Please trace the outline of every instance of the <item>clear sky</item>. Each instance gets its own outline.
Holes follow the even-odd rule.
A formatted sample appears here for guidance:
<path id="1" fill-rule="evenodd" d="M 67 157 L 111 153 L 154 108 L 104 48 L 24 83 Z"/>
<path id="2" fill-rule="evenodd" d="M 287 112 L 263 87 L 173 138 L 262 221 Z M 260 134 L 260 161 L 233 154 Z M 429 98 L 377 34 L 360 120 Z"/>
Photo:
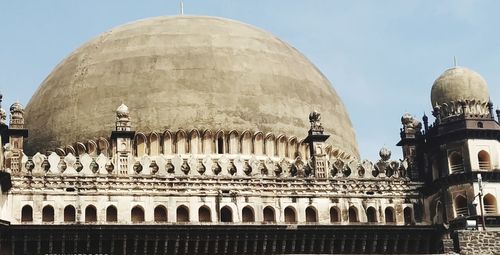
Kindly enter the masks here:
<path id="1" fill-rule="evenodd" d="M 276 35 L 292 45 L 309 58 L 329 79 L 346 106 L 354 126 L 362 158 L 377 160 L 379 148 L 385 146 L 392 150 L 394 157 L 401 157 L 400 149 L 395 146 L 399 138 L 400 118 L 403 113 L 408 112 L 420 118 L 425 111 L 431 117 L 430 92 L 433 81 L 446 69 L 453 66 L 453 57 L 457 56 L 458 64 L 476 70 L 488 81 L 492 102 L 500 105 L 500 24 L 500 1 L 484 1 L 462 0 L 437 1 L 427 0 L 418 1 L 404 0 L 385 1 L 277 0 L 184 0 L 185 14 L 219 16 L 238 20 L 259 27 Z M 142 18 L 165 15 L 178 15 L 180 2 L 176 0 L 149 1 L 103 0 L 68 1 L 64 0 L 40 1 L 0 0 L 0 90 L 4 95 L 3 107 L 7 109 L 16 100 L 26 105 L 36 89 L 56 65 L 72 51 L 88 40 L 118 25 Z"/>

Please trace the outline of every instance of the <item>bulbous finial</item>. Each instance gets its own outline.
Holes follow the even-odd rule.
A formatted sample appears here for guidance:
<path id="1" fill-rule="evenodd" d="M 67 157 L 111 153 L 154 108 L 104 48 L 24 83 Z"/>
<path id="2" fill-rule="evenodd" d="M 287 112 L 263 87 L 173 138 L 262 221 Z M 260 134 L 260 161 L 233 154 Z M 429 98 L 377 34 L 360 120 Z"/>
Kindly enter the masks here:
<path id="1" fill-rule="evenodd" d="M 386 161 L 390 159 L 391 155 L 391 151 L 388 148 L 384 147 L 379 151 L 379 156 L 380 156 L 382 160 Z"/>
<path id="2" fill-rule="evenodd" d="M 121 118 L 124 117 L 128 117 L 129 115 L 129 109 L 126 105 L 122 103 L 117 109 L 116 111 L 117 117 Z"/>
<path id="3" fill-rule="evenodd" d="M 413 117 L 410 113 L 406 112 L 401 118 L 401 123 L 406 126 L 407 125 L 412 123 L 413 121 Z"/>
<path id="4" fill-rule="evenodd" d="M 16 102 L 11 105 L 10 110 L 11 114 L 18 113 L 24 113 L 24 107 L 18 102 Z"/>

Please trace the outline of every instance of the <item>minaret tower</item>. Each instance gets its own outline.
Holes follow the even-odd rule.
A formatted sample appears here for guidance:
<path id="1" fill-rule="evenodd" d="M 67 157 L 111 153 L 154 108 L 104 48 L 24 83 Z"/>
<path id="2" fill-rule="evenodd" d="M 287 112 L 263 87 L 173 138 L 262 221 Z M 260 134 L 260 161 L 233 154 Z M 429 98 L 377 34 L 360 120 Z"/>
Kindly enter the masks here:
<path id="1" fill-rule="evenodd" d="M 132 140 L 135 135 L 135 131 L 131 131 L 131 125 L 129 109 L 126 105 L 122 103 L 116 110 L 116 126 L 115 131 L 112 131 L 111 138 L 114 147 L 113 153 L 116 159 L 115 164 L 117 167 L 117 174 L 124 175 L 128 174 L 129 161 L 129 157 L 132 152 Z"/>
<path id="2" fill-rule="evenodd" d="M 434 109 L 433 114 L 436 119 L 434 123 L 426 129 L 425 133 L 417 138 L 426 162 L 426 202 L 430 215 L 430 220 L 437 224 L 448 222 L 455 226 L 454 222 L 465 219 L 477 220 L 479 226 L 483 225 L 485 215 L 490 219 L 500 220 L 499 211 L 497 206 L 500 195 L 500 180 L 496 174 L 500 169 L 500 125 L 495 117 L 486 82 L 478 73 L 463 67 L 454 67 L 445 71 L 433 84 L 431 95 L 431 102 Z M 484 181 L 484 193 L 480 188 L 480 178 Z"/>
<path id="3" fill-rule="evenodd" d="M 24 107 L 19 103 L 17 102 L 11 105 L 10 110 L 11 115 L 10 118 L 9 127 L 5 132 L 8 137 L 9 145 L 5 148 L 6 152 L 4 153 L 5 157 L 5 162 L 10 164 L 5 167 L 11 168 L 13 175 L 19 172 L 21 168 L 21 159 L 23 155 L 24 138 L 28 138 L 28 131 L 24 125 Z"/>
<path id="4" fill-rule="evenodd" d="M 324 133 L 324 129 L 321 123 L 321 117 L 320 112 L 314 111 L 309 114 L 309 119 L 311 126 L 307 136 L 304 142 L 309 144 L 310 153 L 313 164 L 314 170 L 314 176 L 317 178 L 328 178 L 328 171 L 326 155 L 325 148 L 325 142 L 330 136 Z"/>

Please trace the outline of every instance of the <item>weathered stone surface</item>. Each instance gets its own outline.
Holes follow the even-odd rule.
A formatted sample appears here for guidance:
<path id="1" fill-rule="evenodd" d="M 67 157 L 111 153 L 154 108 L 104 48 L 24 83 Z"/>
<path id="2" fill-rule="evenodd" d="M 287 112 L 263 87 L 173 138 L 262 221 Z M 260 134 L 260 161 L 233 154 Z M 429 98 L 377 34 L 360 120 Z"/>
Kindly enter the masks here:
<path id="1" fill-rule="evenodd" d="M 313 109 L 322 112 L 325 131 L 332 135 L 328 142 L 358 158 L 357 144 L 351 122 L 343 104 L 329 82 L 313 64 L 294 48 L 268 33 L 245 24 L 223 18 L 188 16 L 176 16 L 145 19 L 115 28 L 86 43 L 63 60 L 39 87 L 26 108 L 26 126 L 35 136 L 30 137 L 28 148 L 35 151 L 62 146 L 97 137 L 106 137 L 114 127 L 114 109 L 123 102 L 128 105 L 135 130 L 162 131 L 168 128 L 175 130 L 181 128 L 188 130 L 195 128 L 248 130 L 281 133 L 302 139 L 309 125 L 306 118 Z"/>

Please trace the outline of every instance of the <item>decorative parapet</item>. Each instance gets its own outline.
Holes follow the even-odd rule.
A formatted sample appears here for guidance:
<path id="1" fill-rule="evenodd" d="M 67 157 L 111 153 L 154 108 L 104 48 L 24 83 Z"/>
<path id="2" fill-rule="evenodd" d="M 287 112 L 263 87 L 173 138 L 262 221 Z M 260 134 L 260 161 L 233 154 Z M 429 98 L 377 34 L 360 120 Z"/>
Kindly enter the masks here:
<path id="1" fill-rule="evenodd" d="M 477 100 L 459 100 L 434 106 L 433 114 L 436 118 L 436 123 L 446 122 L 462 118 L 480 118 L 482 119 L 487 118 L 489 119 L 493 117 L 490 109 L 489 102 L 485 102 Z"/>

